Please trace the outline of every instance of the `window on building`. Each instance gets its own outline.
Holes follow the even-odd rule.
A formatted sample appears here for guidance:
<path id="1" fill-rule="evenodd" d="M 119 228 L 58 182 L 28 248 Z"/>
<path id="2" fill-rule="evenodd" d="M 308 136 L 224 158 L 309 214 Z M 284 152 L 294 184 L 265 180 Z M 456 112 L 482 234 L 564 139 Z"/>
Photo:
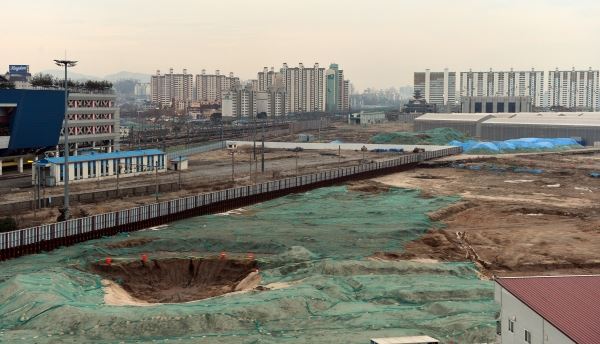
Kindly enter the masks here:
<path id="1" fill-rule="evenodd" d="M 497 111 L 498 113 L 502 113 L 505 112 L 505 108 L 504 103 L 498 103 L 497 106 Z"/>
<path id="2" fill-rule="evenodd" d="M 493 103 L 491 102 L 486 102 L 486 111 L 484 112 L 488 113 L 492 113 L 493 111 Z"/>
<path id="3" fill-rule="evenodd" d="M 508 112 L 514 113 L 515 111 L 516 113 L 516 103 L 514 102 L 509 102 L 508 107 Z"/>
<path id="4" fill-rule="evenodd" d="M 532 335 L 530 331 L 526 330 L 525 331 L 525 342 L 529 344 L 533 343 L 532 342 Z"/>
<path id="5" fill-rule="evenodd" d="M 482 103 L 480 102 L 475 102 L 474 107 L 474 113 L 482 113 Z"/>
<path id="6" fill-rule="evenodd" d="M 515 325 L 514 321 L 510 320 L 508 322 L 508 331 L 512 333 L 514 333 L 514 325 Z"/>
<path id="7" fill-rule="evenodd" d="M 61 164 L 60 167 L 60 172 L 59 179 L 62 183 L 64 181 L 65 173 L 65 169 L 63 164 Z"/>

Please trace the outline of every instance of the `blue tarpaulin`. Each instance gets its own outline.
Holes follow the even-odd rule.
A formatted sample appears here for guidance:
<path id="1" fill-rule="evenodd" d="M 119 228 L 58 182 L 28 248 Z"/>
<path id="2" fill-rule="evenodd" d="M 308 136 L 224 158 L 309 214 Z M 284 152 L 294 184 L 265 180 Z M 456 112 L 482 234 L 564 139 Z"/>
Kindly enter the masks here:
<path id="1" fill-rule="evenodd" d="M 544 151 L 561 150 L 575 148 L 584 148 L 576 140 L 569 138 L 522 138 L 520 139 L 514 139 L 503 141 L 492 141 L 488 142 L 484 141 L 468 140 L 463 142 L 459 141 L 451 141 L 449 145 L 462 147 L 464 153 L 494 154 L 503 153 L 510 153 L 522 151 Z"/>

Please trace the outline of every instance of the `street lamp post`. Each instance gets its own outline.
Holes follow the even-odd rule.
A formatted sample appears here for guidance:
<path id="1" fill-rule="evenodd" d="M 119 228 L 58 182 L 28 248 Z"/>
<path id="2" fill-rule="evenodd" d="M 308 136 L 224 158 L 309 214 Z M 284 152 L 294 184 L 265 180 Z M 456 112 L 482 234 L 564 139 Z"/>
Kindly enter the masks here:
<path id="1" fill-rule="evenodd" d="M 70 219 L 69 198 L 69 152 L 68 129 L 68 90 L 67 75 L 68 67 L 73 67 L 77 65 L 77 61 L 67 60 L 61 60 L 55 59 L 54 61 L 56 65 L 63 67 L 64 65 L 64 89 L 65 105 L 64 128 L 64 175 L 64 197 L 62 213 L 63 217 L 65 221 Z"/>

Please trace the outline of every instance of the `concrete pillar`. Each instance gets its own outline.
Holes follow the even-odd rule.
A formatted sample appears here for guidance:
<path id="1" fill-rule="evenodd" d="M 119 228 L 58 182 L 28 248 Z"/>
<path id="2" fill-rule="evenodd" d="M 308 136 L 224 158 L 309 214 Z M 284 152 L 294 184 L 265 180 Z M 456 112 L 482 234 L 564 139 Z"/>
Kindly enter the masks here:
<path id="1" fill-rule="evenodd" d="M 112 145 L 109 144 L 107 148 L 107 152 L 110 153 L 112 152 Z"/>
<path id="2" fill-rule="evenodd" d="M 3 171 L 2 164 L 2 160 L 0 160 L 0 176 L 1 176 Z"/>
<path id="3" fill-rule="evenodd" d="M 23 173 L 23 157 L 19 157 L 21 158 L 18 158 L 18 171 L 19 173 Z"/>
<path id="4" fill-rule="evenodd" d="M 74 149 L 73 156 L 77 156 L 78 154 L 78 143 L 74 143 Z"/>

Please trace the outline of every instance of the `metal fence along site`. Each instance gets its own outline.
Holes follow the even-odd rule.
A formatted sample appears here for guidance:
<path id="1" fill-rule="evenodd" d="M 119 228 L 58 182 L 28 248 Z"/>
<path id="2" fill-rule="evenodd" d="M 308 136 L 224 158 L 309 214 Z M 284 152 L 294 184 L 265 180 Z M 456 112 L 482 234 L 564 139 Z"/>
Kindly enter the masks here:
<path id="1" fill-rule="evenodd" d="M 354 179 L 363 179 L 404 170 L 414 167 L 422 161 L 461 153 L 460 147 L 450 147 L 438 150 L 402 155 L 394 159 L 363 164 L 349 167 L 345 167 L 277 180 L 252 185 L 236 187 L 127 209 L 33 227 L 4 233 L 0 233 L 0 261 L 24 255 L 47 251 L 63 246 L 124 232 L 135 231 L 186 218 L 220 212 L 272 199 L 296 192 L 301 192 L 320 187 L 327 186 Z"/>

